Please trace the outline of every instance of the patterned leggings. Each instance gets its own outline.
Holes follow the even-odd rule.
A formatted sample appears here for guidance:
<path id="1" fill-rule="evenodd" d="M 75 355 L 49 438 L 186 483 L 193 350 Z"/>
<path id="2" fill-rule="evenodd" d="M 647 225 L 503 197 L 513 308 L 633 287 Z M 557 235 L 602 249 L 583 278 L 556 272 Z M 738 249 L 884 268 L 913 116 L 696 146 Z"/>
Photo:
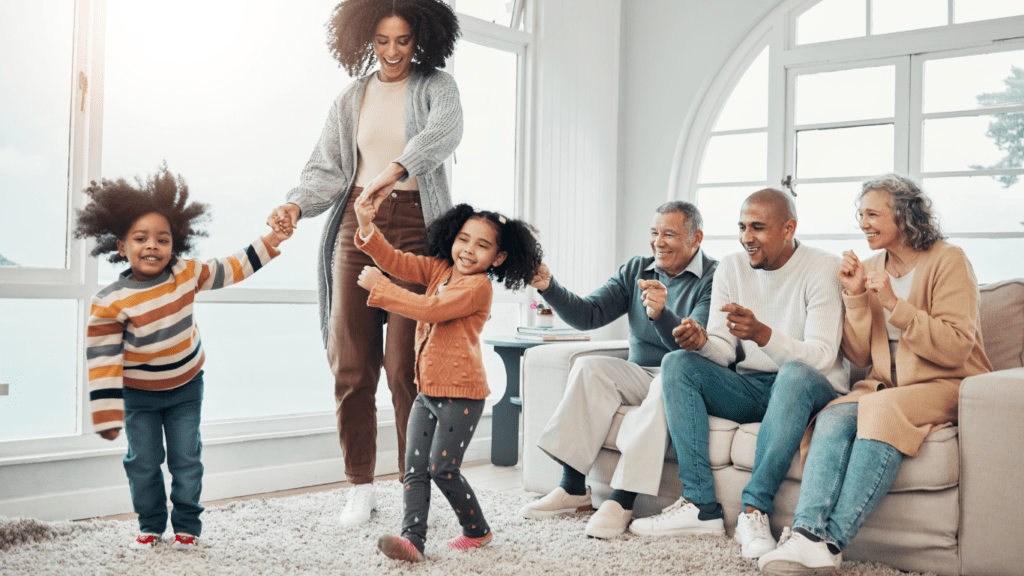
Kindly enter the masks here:
<path id="1" fill-rule="evenodd" d="M 405 510 L 401 536 L 408 538 L 421 553 L 424 549 L 430 500 L 430 479 L 440 488 L 457 515 L 466 537 L 479 538 L 488 534 L 490 530 L 473 491 L 461 473 L 460 468 L 465 452 L 483 412 L 484 401 L 458 398 L 434 397 L 418 394 L 413 404 L 408 424 L 403 498 Z"/>

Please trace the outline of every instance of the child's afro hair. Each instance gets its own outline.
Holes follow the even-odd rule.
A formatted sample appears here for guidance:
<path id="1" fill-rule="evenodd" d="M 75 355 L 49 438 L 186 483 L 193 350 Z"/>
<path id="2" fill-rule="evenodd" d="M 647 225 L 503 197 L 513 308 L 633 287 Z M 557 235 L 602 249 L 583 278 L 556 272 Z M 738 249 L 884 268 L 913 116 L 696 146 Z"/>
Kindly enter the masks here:
<path id="1" fill-rule="evenodd" d="M 436 69 L 445 67 L 445 60 L 452 55 L 461 32 L 457 17 L 452 9 L 441 0 L 345 0 L 335 7 L 327 24 L 327 43 L 331 54 L 352 77 L 362 76 L 372 69 L 376 61 L 373 45 L 376 28 L 380 21 L 391 16 L 399 16 L 408 23 L 414 36 L 415 49 L 412 58 L 412 65 L 421 72 L 429 73 Z"/>
<path id="2" fill-rule="evenodd" d="M 529 284 L 543 260 L 543 252 L 540 244 L 536 238 L 536 229 L 526 222 L 505 217 L 495 212 L 473 209 L 469 204 L 459 204 L 431 223 L 427 229 L 427 254 L 454 265 L 451 252 L 455 240 L 466 221 L 472 218 L 484 219 L 498 231 L 498 252 L 506 252 L 507 256 L 501 265 L 487 269 L 487 273 L 492 280 L 503 283 L 507 289 L 516 290 L 523 288 Z"/>
<path id="3" fill-rule="evenodd" d="M 209 220 L 208 205 L 196 202 L 188 203 L 189 188 L 182 177 L 170 174 L 165 162 L 154 175 L 148 177 L 145 182 L 136 176 L 135 187 L 123 178 L 115 180 L 102 179 L 100 183 L 94 182 L 84 191 L 91 199 L 84 209 L 77 209 L 77 224 L 73 234 L 77 238 L 96 238 L 97 244 L 90 254 L 95 257 L 110 253 L 108 260 L 113 263 L 127 262 L 127 258 L 119 254 L 117 240 L 124 240 L 133 223 L 144 215 L 155 212 L 164 216 L 169 221 L 172 238 L 172 255 L 176 257 L 191 253 L 194 249 L 194 239 L 207 236 L 207 232 L 200 228 Z"/>

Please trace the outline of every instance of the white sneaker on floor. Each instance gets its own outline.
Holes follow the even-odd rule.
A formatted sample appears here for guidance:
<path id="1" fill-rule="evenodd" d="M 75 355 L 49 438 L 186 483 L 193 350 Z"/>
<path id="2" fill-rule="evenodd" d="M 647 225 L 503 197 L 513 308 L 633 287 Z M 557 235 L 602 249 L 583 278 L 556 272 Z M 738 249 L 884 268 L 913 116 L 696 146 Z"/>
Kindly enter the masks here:
<path id="1" fill-rule="evenodd" d="M 830 574 L 839 569 L 842 562 L 842 553 L 832 554 L 824 541 L 814 542 L 799 533 L 791 533 L 787 527 L 781 537 L 778 548 L 761 556 L 758 561 L 758 565 L 763 574 L 777 576 L 819 575 Z"/>
<path id="2" fill-rule="evenodd" d="M 151 533 L 141 533 L 137 538 L 128 545 L 131 550 L 152 550 L 160 541 L 162 535 Z"/>
<path id="3" fill-rule="evenodd" d="M 340 517 L 340 521 L 343 527 L 354 527 L 369 522 L 372 516 L 372 512 L 377 509 L 377 501 L 374 487 L 372 483 L 355 485 L 348 491 L 346 503 Z"/>
<path id="4" fill-rule="evenodd" d="M 606 500 L 590 518 L 587 523 L 585 530 L 587 536 L 603 539 L 615 538 L 623 534 L 628 526 L 632 516 L 632 510 L 624 510 L 617 501 Z"/>
<path id="5" fill-rule="evenodd" d="M 700 519 L 701 512 L 695 505 L 684 498 L 681 498 L 665 509 L 659 514 L 651 517 L 634 520 L 630 526 L 630 531 L 635 534 L 647 536 L 660 536 L 693 535 L 707 534 L 720 536 L 725 535 L 724 523 L 722 518 Z"/>
<path id="6" fill-rule="evenodd" d="M 591 490 L 587 486 L 585 494 L 581 496 L 568 494 L 563 488 L 557 487 L 553 491 L 539 499 L 525 505 L 520 509 L 520 513 L 524 518 L 533 519 L 543 519 L 552 517 L 557 515 L 592 510 Z"/>
<path id="7" fill-rule="evenodd" d="M 741 555 L 746 558 L 758 558 L 764 554 L 776 549 L 776 542 L 771 533 L 768 516 L 759 510 L 755 510 L 751 513 L 739 513 L 737 520 L 734 538 L 741 546 Z"/>

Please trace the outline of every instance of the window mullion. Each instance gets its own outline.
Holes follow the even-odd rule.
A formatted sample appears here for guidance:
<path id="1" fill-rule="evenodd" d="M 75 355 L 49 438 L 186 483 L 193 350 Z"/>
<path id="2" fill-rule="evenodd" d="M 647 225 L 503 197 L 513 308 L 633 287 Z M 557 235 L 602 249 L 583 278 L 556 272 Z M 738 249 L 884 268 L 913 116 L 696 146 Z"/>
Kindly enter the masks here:
<path id="1" fill-rule="evenodd" d="M 919 179 L 923 169 L 923 121 L 922 117 L 923 99 L 923 64 L 925 60 L 919 55 L 912 55 L 910 59 L 910 81 L 906 100 L 909 104 L 906 119 L 908 142 L 907 173 Z"/>
<path id="2" fill-rule="evenodd" d="M 911 58 L 907 56 L 899 59 L 895 64 L 894 142 L 894 171 L 902 173 L 912 173 L 910 161 L 910 133 L 908 124 L 909 112 L 914 106 L 914 93 L 912 88 L 911 67 Z M 918 90 L 917 101 L 917 108 L 920 109 L 920 98 Z"/>

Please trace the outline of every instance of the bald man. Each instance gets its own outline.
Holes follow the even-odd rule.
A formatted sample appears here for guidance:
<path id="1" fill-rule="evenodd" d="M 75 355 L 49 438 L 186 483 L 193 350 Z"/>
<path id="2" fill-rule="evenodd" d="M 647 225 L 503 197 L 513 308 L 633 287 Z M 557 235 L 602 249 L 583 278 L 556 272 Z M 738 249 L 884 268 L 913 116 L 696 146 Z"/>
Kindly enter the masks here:
<path id="1" fill-rule="evenodd" d="M 740 423 L 761 422 L 752 476 L 742 493 L 743 510 L 737 521 L 736 537 L 746 558 L 755 558 L 777 547 L 768 524 L 774 498 L 795 453 L 809 419 L 833 399 L 848 391 L 848 375 L 840 356 L 843 316 L 841 289 L 837 279 L 840 258 L 795 240 L 798 216 L 791 196 L 775 189 L 763 189 L 747 197 L 740 210 L 739 239 L 745 251 L 723 257 L 714 277 L 707 330 L 685 318 L 673 333 L 681 349 L 665 356 L 662 363 L 662 387 L 669 430 L 677 458 L 683 497 L 656 516 L 635 520 L 629 530 L 640 535 L 725 534 L 721 504 L 717 502 L 708 450 L 709 416 L 717 416 Z"/>

